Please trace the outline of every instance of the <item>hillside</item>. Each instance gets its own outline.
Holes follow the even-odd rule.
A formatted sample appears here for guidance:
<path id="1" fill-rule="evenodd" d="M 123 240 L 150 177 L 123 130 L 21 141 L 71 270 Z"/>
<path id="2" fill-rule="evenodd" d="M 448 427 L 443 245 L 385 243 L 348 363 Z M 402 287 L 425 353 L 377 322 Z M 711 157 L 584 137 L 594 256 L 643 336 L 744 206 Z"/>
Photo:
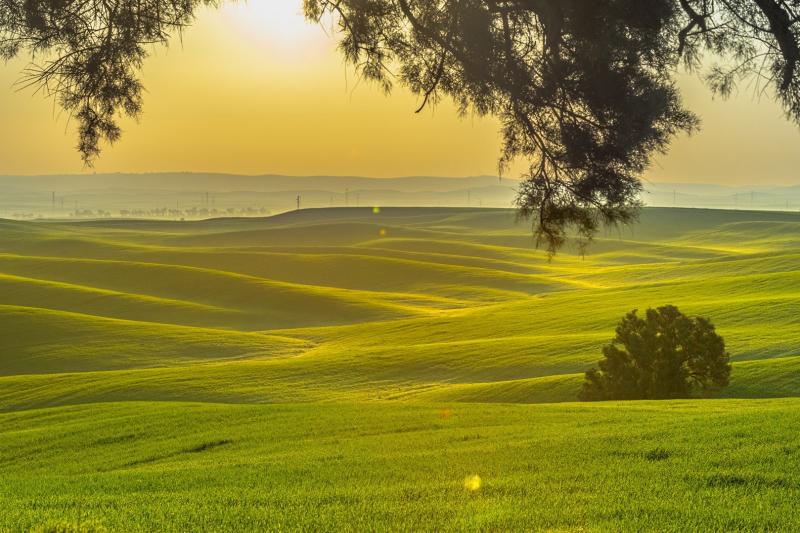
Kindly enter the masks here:
<path id="1" fill-rule="evenodd" d="M 569 249 L 551 259 L 534 248 L 529 228 L 504 209 L 434 208 L 298 210 L 269 218 L 233 218 L 196 221 L 0 221 L 0 530 L 81 530 L 76 524 L 95 523 L 116 531 L 176 530 L 399 529 L 687 530 L 795 530 L 800 521 L 793 507 L 799 487 L 800 442 L 795 434 L 800 392 L 800 215 L 791 213 L 664 209 L 644 209 L 640 224 L 601 235 L 584 256 Z M 734 361 L 731 386 L 714 400 L 575 404 L 583 372 L 594 364 L 624 312 L 667 304 L 712 318 Z M 481 490 L 465 488 L 464 478 L 481 475 Z"/>
<path id="2" fill-rule="evenodd" d="M 551 260 L 533 248 L 528 227 L 514 223 L 512 211 L 496 210 L 394 208 L 375 213 L 370 209 L 309 210 L 263 219 L 224 219 L 195 222 L 146 222 L 4 223 L 0 239 L 0 331 L 14 339 L 0 365 L 0 407 L 5 409 L 101 398 L 159 400 L 162 389 L 170 387 L 172 399 L 283 401 L 326 399 L 420 398 L 441 401 L 549 402 L 574 400 L 581 373 L 597 359 L 617 320 L 628 310 L 672 303 L 689 313 L 711 316 L 726 340 L 736 366 L 728 396 L 795 396 L 793 356 L 800 355 L 800 342 L 794 333 L 800 304 L 800 217 L 794 214 L 646 209 L 640 225 L 597 240 L 585 257 L 564 253 Z M 24 386 L 34 375 L 67 371 L 49 391 Z M 100 379 L 104 381 L 102 394 L 90 385 Z"/>

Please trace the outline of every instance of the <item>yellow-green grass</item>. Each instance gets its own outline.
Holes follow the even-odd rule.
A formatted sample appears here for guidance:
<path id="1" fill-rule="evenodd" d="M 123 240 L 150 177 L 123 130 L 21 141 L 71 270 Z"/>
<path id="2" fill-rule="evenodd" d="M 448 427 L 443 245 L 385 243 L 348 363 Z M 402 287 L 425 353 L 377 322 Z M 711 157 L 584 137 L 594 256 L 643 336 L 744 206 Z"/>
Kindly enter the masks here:
<path id="1" fill-rule="evenodd" d="M 35 374 L 53 375 L 60 373 L 166 366 L 222 359 L 258 359 L 293 356 L 302 353 L 311 344 L 298 339 L 251 332 L 239 332 L 114 319 L 36 308 L 0 305 L 0 335 L 3 339 L 3 349 L 0 353 L 0 376 Z M 192 370 L 184 367 L 189 376 Z"/>
<path id="2" fill-rule="evenodd" d="M 411 316 L 424 311 L 412 304 L 417 300 L 423 308 L 429 306 L 434 299 L 420 295 L 387 293 L 366 294 L 344 289 L 288 283 L 225 271 L 157 263 L 70 258 L 36 257 L 2 254 L 0 258 L 0 270 L 19 279 L 23 276 L 30 279 L 29 292 L 37 293 L 47 289 L 61 294 L 53 296 L 51 306 L 55 308 L 62 302 L 68 311 L 75 308 L 63 288 L 68 285 L 97 289 L 162 301 L 178 301 L 198 304 L 206 308 L 239 313 L 239 322 L 219 320 L 222 327 L 238 326 L 244 329 L 263 329 L 302 325 L 340 323 Z M 24 291 L 4 293 L 4 303 L 25 304 L 27 296 Z M 153 314 L 152 321 L 160 321 L 157 314 Z M 448 306 L 454 305 L 446 299 L 442 302 Z M 55 282 L 46 286 L 45 281 Z"/>
<path id="3" fill-rule="evenodd" d="M 800 445 L 796 434 L 800 389 L 800 255 L 797 251 L 800 215 L 648 208 L 638 226 L 604 234 L 582 255 L 567 251 L 551 259 L 533 248 L 529 229 L 508 210 L 436 209 L 333 209 L 302 211 L 265 219 L 233 219 L 192 222 L 127 221 L 0 223 L 0 531 L 80 529 L 88 524 L 116 531 L 184 530 L 441 530 L 450 529 L 586 531 L 799 530 Z M 624 312 L 667 304 L 713 319 L 734 360 L 731 385 L 710 401 L 574 404 L 584 371 L 594 364 Z M 480 490 L 465 489 L 465 477 L 480 475 Z"/>
<path id="4" fill-rule="evenodd" d="M 0 530 L 80 530 L 81 525 L 120 531 L 268 531 L 299 530 L 353 531 L 468 530 L 513 531 L 797 531 L 800 521 L 796 502 L 800 488 L 800 438 L 793 429 L 800 423 L 800 403 L 796 400 L 712 400 L 706 401 L 544 405 L 405 403 L 312 404 L 267 406 L 169 403 L 101 404 L 0 414 Z"/>
<path id="5" fill-rule="evenodd" d="M 0 369 L 6 375 L 72 371 L 58 379 L 63 391 L 25 393 L 25 377 L 0 379 L 3 408 L 105 398 L 159 400 L 166 390 L 171 400 L 280 401 L 388 398 L 522 402 L 574 400 L 581 373 L 595 362 L 619 318 L 630 309 L 674 303 L 689 313 L 712 317 L 736 361 L 784 358 L 800 353 L 796 329 L 800 306 L 800 255 L 782 247 L 780 235 L 790 234 L 797 215 L 711 211 L 647 210 L 633 232 L 646 240 L 602 238 L 586 257 L 562 254 L 551 260 L 531 247 L 527 227 L 513 224 L 513 213 L 500 210 L 439 209 L 353 210 L 304 211 L 262 220 L 224 220 L 193 223 L 138 222 L 48 223 L 7 223 L 0 256 L 0 303 L 26 312 L 0 314 L 0 326 L 18 338 Z M 780 387 L 735 371 L 730 396 L 792 396 L 800 391 L 791 381 L 791 365 L 774 365 Z M 239 345 L 254 330 L 294 340 L 291 357 L 262 360 L 269 349 Z M 379 220 L 415 236 L 379 238 L 364 229 Z M 781 228 L 774 249 L 764 242 L 764 224 Z M 184 326 L 182 338 L 197 337 L 197 345 L 173 341 L 171 326 Z M 738 242 L 716 242 L 705 236 L 737 230 Z M 79 253 L 70 257 L 68 245 L 49 255 L 48 241 L 70 242 Z M 526 246 L 491 243 L 496 239 L 524 241 Z M 675 257 L 662 257 L 669 249 L 682 251 Z M 73 338 L 48 333 L 69 330 Z M 86 384 L 105 379 L 103 388 Z"/>
<path id="6" fill-rule="evenodd" d="M 226 346 L 232 358 L 205 362 L 191 361 L 190 357 L 208 349 L 210 344 L 198 339 L 194 344 L 173 342 L 177 347 L 165 346 L 164 353 L 172 358 L 163 362 L 164 367 L 31 375 L 14 375 L 0 378 L 0 412 L 56 405 L 105 401 L 132 401 L 185 400 L 213 402 L 254 403 L 408 400 L 451 402 L 547 403 L 575 401 L 583 374 L 566 370 L 531 378 L 515 377 L 503 380 L 498 373 L 491 379 L 469 381 L 469 374 L 463 373 L 461 379 L 443 379 L 445 365 L 410 364 L 405 367 L 379 368 L 380 358 L 359 365 L 356 356 L 340 362 L 294 356 L 293 346 L 271 346 L 269 351 L 246 358 L 237 357 L 247 346 Z M 790 356 L 763 360 L 734 362 L 732 385 L 718 395 L 735 398 L 795 397 L 800 376 L 800 358 Z M 140 355 L 137 364 L 160 363 Z M 43 361 L 56 370 L 66 362 Z M 188 353 L 181 359 L 180 349 L 185 349 Z M 490 375 L 494 369 L 484 369 L 484 375 Z M 68 361 L 73 367 L 81 362 Z M 87 353 L 96 356 L 97 349 Z"/>

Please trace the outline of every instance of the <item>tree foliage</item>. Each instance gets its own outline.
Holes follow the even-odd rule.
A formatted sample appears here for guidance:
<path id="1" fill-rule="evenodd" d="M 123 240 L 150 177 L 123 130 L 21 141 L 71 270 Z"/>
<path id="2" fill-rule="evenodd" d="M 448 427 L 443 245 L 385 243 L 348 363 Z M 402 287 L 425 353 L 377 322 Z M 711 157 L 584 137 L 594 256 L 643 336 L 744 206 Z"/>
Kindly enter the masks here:
<path id="1" fill-rule="evenodd" d="M 719 61 L 702 74 L 713 91 L 728 96 L 741 78 L 756 77 L 758 90 L 771 93 L 784 107 L 788 117 L 800 123 L 800 0 L 304 0 L 306 17 L 317 22 L 330 15 L 339 29 L 341 51 L 363 76 L 379 83 L 387 92 L 398 81 L 419 95 L 422 108 L 450 96 L 463 111 L 499 117 L 504 141 L 500 158 L 501 170 L 518 157 L 530 163 L 516 202 L 521 216 L 532 220 L 537 239 L 553 253 L 574 232 L 585 243 L 604 223 L 625 223 L 636 219 L 641 176 L 654 154 L 666 150 L 674 134 L 695 129 L 699 119 L 683 106 L 673 78 L 680 64 L 696 70 L 706 54 Z M 41 59 L 27 74 L 26 83 L 45 88 L 79 121 L 79 152 L 88 164 L 99 154 L 101 142 L 119 138 L 118 115 L 138 115 L 142 106 L 139 72 L 149 43 L 162 43 L 192 21 L 195 9 L 214 0 L 0 0 L 0 54 L 8 59 L 24 49 Z"/>
<path id="2" fill-rule="evenodd" d="M 707 318 L 685 316 L 675 306 L 665 306 L 657 309 L 648 309 L 644 317 L 640 317 L 635 310 L 625 316 L 616 329 L 616 334 L 611 343 L 603 348 L 603 358 L 597 367 L 588 371 L 580 396 L 584 401 L 687 398 L 707 395 L 728 385 L 731 368 L 723 339 L 716 332 L 711 322 Z"/>
<path id="3" fill-rule="evenodd" d="M 77 148 L 87 165 L 99 155 L 101 142 L 114 143 L 121 134 L 117 119 L 123 115 L 135 117 L 141 112 L 143 86 L 139 78 L 143 60 L 148 56 L 147 45 L 166 44 L 171 36 L 193 21 L 193 12 L 199 4 L 214 4 L 214 0 L 0 0 L 0 57 L 9 60 L 25 49 L 31 56 L 32 61 L 19 83 L 24 87 L 33 87 L 56 99 L 62 108 L 77 120 L 79 141 Z"/>

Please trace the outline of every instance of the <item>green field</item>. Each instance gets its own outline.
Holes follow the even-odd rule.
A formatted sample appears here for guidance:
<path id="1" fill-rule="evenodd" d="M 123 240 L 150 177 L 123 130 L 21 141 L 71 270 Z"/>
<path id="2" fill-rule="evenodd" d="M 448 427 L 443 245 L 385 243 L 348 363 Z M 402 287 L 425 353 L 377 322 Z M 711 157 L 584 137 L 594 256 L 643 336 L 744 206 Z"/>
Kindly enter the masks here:
<path id="1" fill-rule="evenodd" d="M 533 247 L 530 229 L 509 210 L 442 208 L 303 210 L 265 219 L 226 219 L 192 222 L 134 221 L 0 223 L 0 531 L 98 527 L 116 531 L 534 529 L 561 531 L 800 530 L 800 435 L 800 294 L 800 214 L 772 212 L 645 209 L 638 225 L 601 235 L 584 256 L 567 250 L 551 260 Z M 712 318 L 734 361 L 731 386 L 713 400 L 587 404 L 576 403 L 583 372 L 594 364 L 624 312 L 667 304 Z M 464 478 L 480 475 L 481 488 L 467 490 Z"/>

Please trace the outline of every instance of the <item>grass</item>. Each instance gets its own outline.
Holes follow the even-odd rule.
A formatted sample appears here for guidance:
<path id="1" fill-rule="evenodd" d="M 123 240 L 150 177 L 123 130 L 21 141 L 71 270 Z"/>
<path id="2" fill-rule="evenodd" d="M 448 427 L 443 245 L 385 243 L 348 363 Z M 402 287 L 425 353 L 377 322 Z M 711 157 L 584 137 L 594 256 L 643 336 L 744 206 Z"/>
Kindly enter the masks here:
<path id="1" fill-rule="evenodd" d="M 293 338 L 257 333 L 229 331 L 129 321 L 24 307 L 0 306 L 3 318 L 0 329 L 6 349 L 0 355 L 3 375 L 47 374 L 163 366 L 224 359 L 263 359 L 296 355 L 309 347 L 308 343 Z"/>
<path id="2" fill-rule="evenodd" d="M 579 531 L 793 530 L 798 524 L 796 501 L 800 488 L 800 439 L 789 428 L 800 423 L 797 400 L 759 401 L 719 401 L 585 405 L 373 404 L 229 405 L 207 404 L 110 404 L 31 411 L 0 415 L 4 452 L 0 482 L 1 525 L 11 530 L 25 530 L 58 521 L 97 523 L 112 530 L 137 531 L 168 530 L 447 530 L 462 529 Z M 470 491 L 465 482 L 473 476 L 480 477 L 480 489 Z"/>
<path id="3" fill-rule="evenodd" d="M 800 443 L 789 428 L 796 426 L 800 388 L 800 252 L 800 216 L 789 213 L 646 209 L 638 226 L 600 237 L 585 257 L 566 251 L 550 261 L 532 247 L 530 232 L 505 209 L 311 209 L 264 219 L 229 219 L 195 222 L 117 221 L 24 223 L 0 221 L 0 479 L 0 530 L 139 530 L 428 529 L 659 530 L 796 530 Z M 668 303 L 713 319 L 735 361 L 731 385 L 715 401 L 573 404 L 585 370 L 594 364 L 624 312 Z"/>

